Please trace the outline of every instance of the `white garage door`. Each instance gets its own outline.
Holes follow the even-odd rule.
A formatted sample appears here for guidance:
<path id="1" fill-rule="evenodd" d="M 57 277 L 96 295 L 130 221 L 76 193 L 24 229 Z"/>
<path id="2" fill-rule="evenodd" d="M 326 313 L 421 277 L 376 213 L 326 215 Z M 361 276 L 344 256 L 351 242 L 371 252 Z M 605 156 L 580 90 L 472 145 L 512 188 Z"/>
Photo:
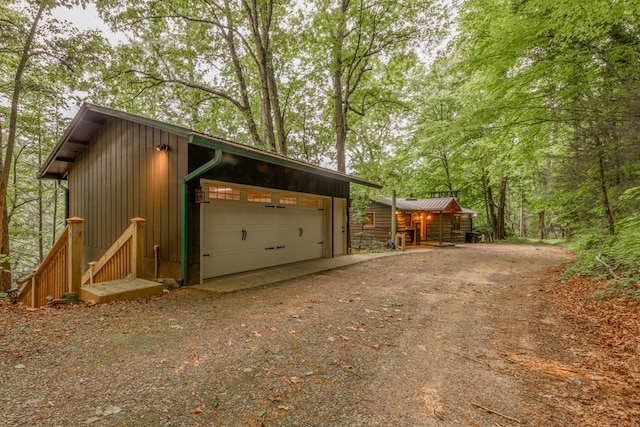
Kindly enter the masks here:
<path id="1" fill-rule="evenodd" d="M 201 275 L 203 279 L 299 261 L 322 257 L 324 248 L 324 200 L 310 195 L 293 194 L 264 189 L 236 187 L 218 183 L 209 184 L 205 188 L 206 201 L 201 205 Z"/>

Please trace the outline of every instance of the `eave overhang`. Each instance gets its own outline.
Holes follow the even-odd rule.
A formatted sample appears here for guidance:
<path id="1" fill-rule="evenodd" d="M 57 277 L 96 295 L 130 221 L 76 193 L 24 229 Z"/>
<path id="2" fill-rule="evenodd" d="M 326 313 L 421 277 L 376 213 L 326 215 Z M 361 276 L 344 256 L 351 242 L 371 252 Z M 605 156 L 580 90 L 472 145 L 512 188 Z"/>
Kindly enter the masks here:
<path id="1" fill-rule="evenodd" d="M 193 131 L 189 129 L 117 110 L 88 103 L 84 103 L 81 107 L 41 168 L 38 178 L 47 179 L 66 179 L 69 171 L 76 160 L 89 145 L 94 137 L 107 122 L 111 118 L 116 118 L 156 128 L 188 138 L 189 143 L 216 150 L 221 150 L 228 153 L 317 175 L 340 181 L 347 182 L 380 189 L 382 185 L 378 183 L 303 162 L 274 153 L 262 150 L 221 138 Z"/>

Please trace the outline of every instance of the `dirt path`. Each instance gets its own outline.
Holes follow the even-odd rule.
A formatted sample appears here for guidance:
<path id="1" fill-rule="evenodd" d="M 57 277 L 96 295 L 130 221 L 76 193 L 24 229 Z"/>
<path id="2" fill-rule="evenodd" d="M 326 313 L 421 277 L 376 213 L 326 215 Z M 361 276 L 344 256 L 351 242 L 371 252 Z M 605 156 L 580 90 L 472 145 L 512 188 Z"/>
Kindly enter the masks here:
<path id="1" fill-rule="evenodd" d="M 567 407 L 566 399 L 586 378 L 576 374 L 568 326 L 555 312 L 548 293 L 543 292 L 570 257 L 560 249 L 551 246 L 482 244 L 390 257 L 265 287 L 219 296 L 184 288 L 154 300 L 98 306 L 28 312 L 6 305 L 0 310 L 0 426 L 192 426 L 553 426 L 574 425 L 577 408 Z"/>

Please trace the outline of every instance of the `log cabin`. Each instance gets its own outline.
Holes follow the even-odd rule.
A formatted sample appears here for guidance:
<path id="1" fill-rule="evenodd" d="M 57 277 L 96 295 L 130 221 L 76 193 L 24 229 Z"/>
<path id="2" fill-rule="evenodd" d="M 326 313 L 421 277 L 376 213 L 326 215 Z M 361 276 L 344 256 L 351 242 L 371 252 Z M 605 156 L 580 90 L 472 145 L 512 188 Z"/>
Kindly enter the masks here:
<path id="1" fill-rule="evenodd" d="M 479 213 L 460 206 L 456 197 L 435 197 L 423 199 L 409 198 L 397 198 L 395 202 L 395 213 L 392 209 L 393 203 L 392 198 L 386 197 L 376 197 L 368 203 L 361 218 L 357 218 L 357 213 L 351 211 L 351 245 L 355 249 L 378 247 L 397 240 L 392 235 L 392 219 L 395 215 L 397 234 L 403 235 L 406 246 L 419 246 L 423 245 L 438 246 L 447 246 L 475 239 L 471 234 L 473 230 L 473 219 Z"/>

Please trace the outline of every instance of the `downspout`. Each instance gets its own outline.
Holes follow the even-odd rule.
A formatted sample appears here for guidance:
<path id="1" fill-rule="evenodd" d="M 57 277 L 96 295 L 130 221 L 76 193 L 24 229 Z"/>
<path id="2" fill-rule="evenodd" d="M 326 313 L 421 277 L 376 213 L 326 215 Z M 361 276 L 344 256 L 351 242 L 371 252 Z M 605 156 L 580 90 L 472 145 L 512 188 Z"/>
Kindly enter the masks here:
<path id="1" fill-rule="evenodd" d="M 219 164 L 222 158 L 222 150 L 208 145 L 206 141 L 192 134 L 188 138 L 188 143 L 207 148 L 214 148 L 214 157 L 210 160 L 195 170 L 186 175 L 183 179 L 182 188 L 182 213 L 181 236 L 181 275 L 186 285 L 188 283 L 187 278 L 188 268 L 187 264 L 188 234 L 188 182 L 203 174 Z"/>

